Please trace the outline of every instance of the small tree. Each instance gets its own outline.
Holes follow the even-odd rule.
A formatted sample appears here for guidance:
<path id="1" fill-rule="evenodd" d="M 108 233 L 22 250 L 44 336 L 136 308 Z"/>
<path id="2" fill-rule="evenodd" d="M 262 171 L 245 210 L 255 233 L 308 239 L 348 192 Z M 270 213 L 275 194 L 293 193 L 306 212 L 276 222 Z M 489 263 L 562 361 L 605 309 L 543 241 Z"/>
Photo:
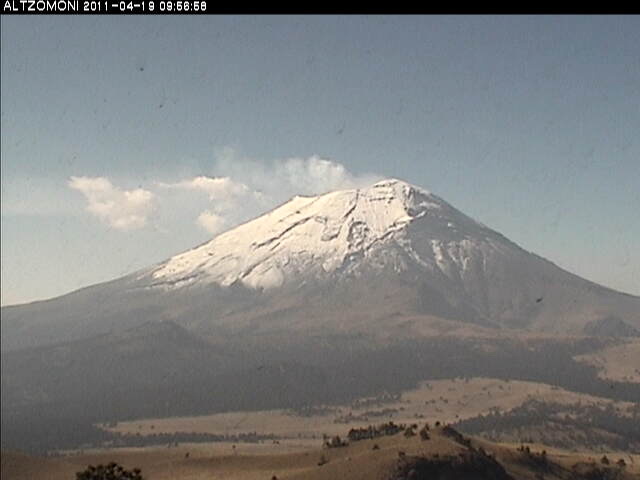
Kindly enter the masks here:
<path id="1" fill-rule="evenodd" d="M 144 480 L 140 469 L 136 468 L 130 471 L 125 469 L 120 465 L 114 462 L 111 462 L 105 466 L 100 464 L 96 466 L 89 465 L 86 470 L 76 473 L 76 480 Z"/>
<path id="2" fill-rule="evenodd" d="M 345 447 L 349 444 L 347 442 L 342 440 L 340 436 L 334 436 L 330 440 L 325 442 L 325 446 L 328 448 L 334 448 Z"/>

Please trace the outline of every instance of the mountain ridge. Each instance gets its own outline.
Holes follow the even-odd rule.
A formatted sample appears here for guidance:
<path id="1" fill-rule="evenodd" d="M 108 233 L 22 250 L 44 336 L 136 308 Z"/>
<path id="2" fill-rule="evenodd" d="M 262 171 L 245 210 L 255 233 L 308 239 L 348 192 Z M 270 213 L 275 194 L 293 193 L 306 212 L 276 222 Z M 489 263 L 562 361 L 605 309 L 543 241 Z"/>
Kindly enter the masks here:
<path id="1" fill-rule="evenodd" d="M 429 191 L 397 179 L 387 179 L 364 189 L 341 190 L 311 197 L 298 196 L 271 211 L 223 233 L 202 244 L 155 265 L 114 280 L 82 289 L 50 300 L 2 308 L 2 351 L 55 343 L 134 327 L 148 321 L 171 320 L 186 328 L 211 337 L 284 331 L 292 328 L 310 332 L 320 330 L 391 335 L 402 317 L 422 317 L 423 321 L 414 321 L 415 335 L 425 331 L 434 317 L 486 327 L 558 334 L 585 334 L 586 325 L 614 315 L 634 329 L 640 329 L 640 297 L 618 292 L 581 278 L 522 248 L 503 235 L 472 219 Z"/>

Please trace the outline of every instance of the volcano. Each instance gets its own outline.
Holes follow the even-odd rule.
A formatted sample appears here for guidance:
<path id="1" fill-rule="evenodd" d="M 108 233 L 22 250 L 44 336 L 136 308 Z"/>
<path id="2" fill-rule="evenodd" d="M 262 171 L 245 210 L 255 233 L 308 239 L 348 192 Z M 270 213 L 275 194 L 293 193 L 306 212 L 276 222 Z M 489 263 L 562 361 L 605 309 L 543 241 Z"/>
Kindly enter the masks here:
<path id="1" fill-rule="evenodd" d="M 398 179 L 388 179 L 363 189 L 342 190 L 311 197 L 297 196 L 266 214 L 219 235 L 208 242 L 151 267 L 110 282 L 99 284 L 50 300 L 2 308 L 2 346 L 5 351 L 87 338 L 101 334 L 113 334 L 151 322 L 171 321 L 192 332 L 218 342 L 243 334 L 273 338 L 293 332 L 299 335 L 334 332 L 368 336 L 421 335 L 464 325 L 474 328 L 562 334 L 590 333 L 594 324 L 600 325 L 598 332 L 606 334 L 609 322 L 616 331 L 640 330 L 640 298 L 609 289 L 578 277 L 523 249 L 499 233 L 463 214 L 437 195 Z"/>

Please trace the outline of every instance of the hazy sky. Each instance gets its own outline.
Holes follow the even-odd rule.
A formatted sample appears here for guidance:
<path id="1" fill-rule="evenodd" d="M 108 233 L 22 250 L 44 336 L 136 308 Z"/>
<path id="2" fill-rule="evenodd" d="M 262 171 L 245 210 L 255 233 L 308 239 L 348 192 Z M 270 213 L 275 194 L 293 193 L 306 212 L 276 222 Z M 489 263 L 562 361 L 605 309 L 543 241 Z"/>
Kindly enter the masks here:
<path id="1" fill-rule="evenodd" d="M 215 233 L 279 204 L 295 193 L 313 193 L 367 183 L 379 177 L 398 177 L 433 191 L 464 212 L 568 270 L 602 284 L 634 294 L 640 292 L 640 17 L 161 17 L 22 17 L 1 17 L 2 305 L 45 298 L 140 269 L 204 241 Z"/>

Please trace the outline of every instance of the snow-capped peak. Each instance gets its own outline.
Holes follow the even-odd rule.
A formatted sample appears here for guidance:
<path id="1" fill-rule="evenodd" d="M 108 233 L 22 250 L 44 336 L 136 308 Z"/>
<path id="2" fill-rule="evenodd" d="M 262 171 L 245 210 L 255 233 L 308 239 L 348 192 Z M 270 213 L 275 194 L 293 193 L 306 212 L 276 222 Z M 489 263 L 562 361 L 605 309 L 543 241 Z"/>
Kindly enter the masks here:
<path id="1" fill-rule="evenodd" d="M 400 179 L 392 178 L 381 180 L 371 185 L 370 189 L 380 189 L 389 188 L 393 189 L 397 196 L 406 198 L 411 192 L 416 191 L 421 193 L 425 195 L 432 195 L 429 191 L 420 187 L 418 187 Z"/>
<path id="2" fill-rule="evenodd" d="M 314 273 L 323 274 L 335 271 L 357 252 L 364 255 L 373 248 L 398 239 L 410 223 L 429 214 L 451 228 L 456 223 L 471 221 L 438 197 L 420 188 L 396 179 L 387 179 L 376 183 L 368 188 L 337 191 L 310 197 L 297 196 L 266 214 L 222 234 L 203 245 L 171 258 L 152 272 L 154 284 L 178 286 L 204 282 L 227 286 L 237 282 L 253 288 L 277 287 L 304 274 Z"/>

